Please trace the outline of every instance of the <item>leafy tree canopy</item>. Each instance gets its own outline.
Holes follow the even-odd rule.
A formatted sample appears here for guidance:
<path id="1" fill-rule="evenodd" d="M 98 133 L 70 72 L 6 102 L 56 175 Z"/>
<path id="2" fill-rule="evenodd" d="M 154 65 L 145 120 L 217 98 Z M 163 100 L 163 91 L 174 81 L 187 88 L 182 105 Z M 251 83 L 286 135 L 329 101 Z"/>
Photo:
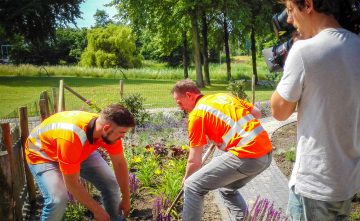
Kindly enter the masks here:
<path id="1" fill-rule="evenodd" d="M 50 36 L 54 36 L 56 28 L 72 23 L 75 24 L 75 19 L 79 17 L 81 13 L 79 9 L 80 5 L 84 0 L 7 0 L 1 0 L 0 9 L 0 26 L 4 31 L 8 37 L 12 37 L 15 33 L 24 37 L 25 40 L 31 42 L 37 46 L 47 40 Z"/>
<path id="2" fill-rule="evenodd" d="M 111 23 L 113 23 L 114 22 L 110 19 L 108 14 L 107 14 L 105 10 L 101 10 L 97 9 L 97 10 L 93 17 L 94 17 L 95 21 L 95 27 L 104 27 Z"/>
<path id="3" fill-rule="evenodd" d="M 87 47 L 81 57 L 80 65 L 90 67 L 103 67 L 101 68 L 119 67 L 128 68 L 137 67 L 141 65 L 141 58 L 136 47 L 135 40 L 136 39 L 131 28 L 124 26 L 119 26 L 111 24 L 106 27 L 95 28 L 89 31 L 87 35 L 88 43 Z"/>

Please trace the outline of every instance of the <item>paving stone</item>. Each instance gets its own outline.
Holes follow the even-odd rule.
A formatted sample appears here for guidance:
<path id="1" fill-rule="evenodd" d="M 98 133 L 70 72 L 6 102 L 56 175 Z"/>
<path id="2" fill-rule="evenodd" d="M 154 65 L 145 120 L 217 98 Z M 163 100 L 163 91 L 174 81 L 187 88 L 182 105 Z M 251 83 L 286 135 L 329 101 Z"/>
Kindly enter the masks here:
<path id="1" fill-rule="evenodd" d="M 263 198 L 267 198 L 270 202 L 274 202 L 275 209 L 285 212 L 287 207 L 288 195 L 289 192 L 288 187 L 288 181 L 277 166 L 274 160 L 273 160 L 268 168 L 256 177 L 245 186 L 239 190 L 242 195 L 248 204 L 250 210 L 258 197 Z M 260 119 L 262 125 L 269 135 L 271 137 L 275 130 L 283 126 L 296 121 L 297 117 L 296 112 L 285 121 L 278 121 L 271 117 Z M 222 221 L 234 221 L 229 212 L 225 206 L 221 197 L 218 190 L 213 191 L 214 197 L 216 201 L 222 216 Z"/>

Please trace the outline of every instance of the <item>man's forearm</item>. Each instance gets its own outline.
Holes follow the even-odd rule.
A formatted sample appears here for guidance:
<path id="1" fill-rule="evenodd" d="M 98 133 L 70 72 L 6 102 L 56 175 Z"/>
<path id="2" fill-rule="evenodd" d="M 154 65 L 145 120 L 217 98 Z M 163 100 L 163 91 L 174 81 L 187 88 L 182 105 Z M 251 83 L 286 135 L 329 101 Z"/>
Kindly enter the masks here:
<path id="1" fill-rule="evenodd" d="M 115 175 L 116 177 L 122 194 L 122 198 L 125 199 L 130 199 L 130 195 L 129 180 L 128 168 L 126 163 L 122 163 L 120 166 L 119 164 L 117 169 L 115 165 L 114 166 Z"/>
<path id="2" fill-rule="evenodd" d="M 283 98 L 281 96 L 277 91 L 274 91 L 271 98 L 271 104 L 272 116 L 276 119 L 280 121 L 286 120 L 295 110 L 296 108 L 297 102 L 289 102 L 287 101 Z"/>
<path id="3" fill-rule="evenodd" d="M 103 209 L 90 195 L 85 189 L 83 185 L 79 182 L 78 177 L 73 177 L 73 175 L 67 176 L 69 175 L 64 175 L 64 178 L 65 184 L 69 192 L 73 195 L 75 199 L 89 209 L 91 212 L 96 213 L 100 210 L 104 210 Z"/>
<path id="4" fill-rule="evenodd" d="M 190 150 L 187 162 L 185 177 L 185 179 L 192 175 L 194 173 L 201 168 L 202 164 L 202 155 L 205 145 L 204 146 L 198 147 L 191 147 Z"/>
<path id="5" fill-rule="evenodd" d="M 201 168 L 201 163 L 196 162 L 198 163 L 189 162 L 189 160 L 186 167 L 185 179 L 186 179 L 194 173 Z"/>

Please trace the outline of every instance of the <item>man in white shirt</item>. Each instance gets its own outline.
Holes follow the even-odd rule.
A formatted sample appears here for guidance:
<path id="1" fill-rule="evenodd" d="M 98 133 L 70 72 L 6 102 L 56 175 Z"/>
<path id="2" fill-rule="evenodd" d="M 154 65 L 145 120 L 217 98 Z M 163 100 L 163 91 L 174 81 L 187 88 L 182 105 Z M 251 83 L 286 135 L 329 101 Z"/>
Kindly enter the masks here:
<path id="1" fill-rule="evenodd" d="M 334 15 L 338 9 L 336 0 L 285 0 L 288 13 L 288 19 L 301 35 L 303 40 L 296 41 L 290 51 L 284 66 L 284 74 L 271 99 L 272 113 L 277 120 L 285 120 L 295 111 L 296 105 L 298 112 L 298 141 L 296 153 L 296 160 L 289 183 L 290 192 L 288 207 L 288 212 L 293 220 L 325 221 L 330 220 L 346 220 L 350 213 L 352 197 L 360 190 L 360 49 L 360 40 L 359 36 L 341 27 Z"/>

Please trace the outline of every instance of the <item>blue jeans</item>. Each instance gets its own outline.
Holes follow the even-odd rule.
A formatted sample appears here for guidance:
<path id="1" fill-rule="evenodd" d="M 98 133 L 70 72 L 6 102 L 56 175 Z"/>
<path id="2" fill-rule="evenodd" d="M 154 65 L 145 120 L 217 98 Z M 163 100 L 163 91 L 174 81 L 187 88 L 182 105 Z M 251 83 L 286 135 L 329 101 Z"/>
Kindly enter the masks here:
<path id="1" fill-rule="evenodd" d="M 287 213 L 293 221 L 338 221 L 347 220 L 351 210 L 351 199 L 343 201 L 333 202 L 329 202 L 311 199 L 300 195 L 295 193 L 293 186 L 289 192 L 289 199 L 288 204 Z"/>
<path id="2" fill-rule="evenodd" d="M 44 205 L 40 220 L 43 221 L 59 221 L 63 219 L 69 197 L 63 179 L 61 172 L 60 172 L 58 163 L 54 162 L 55 163 L 45 163 L 33 165 L 34 164 L 28 164 L 36 182 L 44 198 Z M 81 165 L 80 176 L 94 185 L 101 193 L 104 206 L 110 216 L 112 221 L 119 221 L 123 219 L 120 213 L 119 215 L 120 193 L 119 187 L 113 171 L 97 151 L 94 151 Z"/>
<path id="3" fill-rule="evenodd" d="M 184 186 L 184 202 L 182 220 L 187 221 L 200 221 L 203 213 L 203 207 L 204 195 L 212 190 L 219 189 L 220 194 L 223 199 L 226 206 L 228 208 L 235 220 L 242 220 L 247 209 L 247 206 L 245 201 L 238 190 L 264 170 L 270 165 L 272 158 L 271 153 L 256 159 L 244 158 L 246 159 L 241 159 L 231 153 L 226 152 L 219 156 L 212 159 L 210 162 L 186 179 Z"/>

